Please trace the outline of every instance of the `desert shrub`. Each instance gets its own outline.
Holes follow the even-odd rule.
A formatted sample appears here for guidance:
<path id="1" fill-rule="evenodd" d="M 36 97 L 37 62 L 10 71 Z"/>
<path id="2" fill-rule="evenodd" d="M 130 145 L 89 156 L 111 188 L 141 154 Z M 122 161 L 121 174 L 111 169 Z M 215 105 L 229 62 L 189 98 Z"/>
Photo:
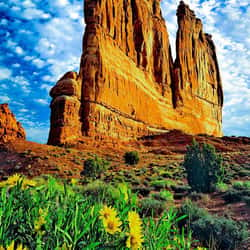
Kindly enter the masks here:
<path id="1" fill-rule="evenodd" d="M 229 188 L 227 184 L 223 182 L 220 182 L 216 184 L 216 191 L 221 192 L 226 192 Z"/>
<path id="2" fill-rule="evenodd" d="M 82 192 L 84 196 L 86 196 L 90 198 L 94 201 L 99 202 L 105 202 L 109 204 L 111 204 L 115 201 L 113 200 L 119 199 L 120 194 L 119 189 L 118 189 L 113 186 L 101 181 L 97 180 L 88 184 L 84 187 Z"/>
<path id="3" fill-rule="evenodd" d="M 173 174 L 175 173 L 169 171 L 163 170 L 159 172 L 159 175 L 163 177 L 164 178 L 173 178 Z"/>
<path id="4" fill-rule="evenodd" d="M 157 216 L 161 215 L 161 214 L 166 208 L 166 204 L 165 202 L 150 198 L 146 198 L 141 200 L 139 205 L 140 209 L 140 214 L 143 216 Z"/>
<path id="5" fill-rule="evenodd" d="M 189 192 L 190 190 L 190 186 L 186 185 L 172 185 L 171 188 L 174 192 L 179 193 Z"/>
<path id="6" fill-rule="evenodd" d="M 247 239 L 248 235 L 246 224 L 238 222 L 232 221 L 234 220 L 209 215 L 201 218 L 195 221 L 191 224 L 191 228 L 193 232 L 194 237 L 197 237 L 199 240 L 209 246 L 209 242 L 212 240 L 214 241 L 217 248 L 215 249 L 227 250 L 236 249 Z"/>
<path id="7" fill-rule="evenodd" d="M 188 196 L 189 199 L 193 201 L 197 201 L 202 199 L 202 193 L 197 193 L 196 191 L 192 191 L 194 192 L 191 192 Z"/>
<path id="8" fill-rule="evenodd" d="M 184 220 L 180 221 L 179 225 L 183 227 L 185 225 L 191 228 L 195 237 L 200 241 L 208 246 L 212 240 L 216 245 L 216 249 L 226 250 L 235 249 L 245 240 L 247 239 L 248 233 L 246 228 L 246 224 L 233 221 L 233 220 L 222 217 L 214 216 L 210 214 L 204 209 L 199 207 L 195 204 L 189 200 L 188 200 L 179 208 L 178 213 L 179 216 L 184 215 L 188 216 Z"/>
<path id="9" fill-rule="evenodd" d="M 243 188 L 243 186 L 241 190 L 232 188 L 227 191 L 223 196 L 223 198 L 227 203 L 231 203 L 243 201 L 244 198 L 246 197 L 250 197 L 250 189 L 248 188 Z"/>
<path id="10" fill-rule="evenodd" d="M 156 189 L 157 190 L 166 189 L 164 188 L 169 188 L 175 183 L 171 180 L 164 180 L 166 179 L 160 180 L 159 179 L 157 180 L 151 181 L 150 185 Z"/>
<path id="11" fill-rule="evenodd" d="M 152 198 L 154 198 L 154 199 L 168 202 L 172 202 L 174 199 L 173 194 L 169 191 L 165 190 L 163 191 L 162 191 L 158 193 L 154 193 L 152 194 Z"/>
<path id="12" fill-rule="evenodd" d="M 242 169 L 244 170 L 241 170 L 237 173 L 239 177 L 246 177 L 250 176 L 250 171 L 248 170 Z"/>
<path id="13" fill-rule="evenodd" d="M 187 224 L 190 225 L 191 223 L 192 222 L 204 217 L 208 216 L 208 212 L 204 209 L 203 208 L 199 208 L 196 204 L 189 200 L 186 200 L 179 209 L 178 212 L 179 216 L 186 215 L 188 216 L 184 219 L 186 220 L 181 221 L 181 225 Z"/>
<path id="14" fill-rule="evenodd" d="M 152 189 L 151 187 L 141 186 L 136 186 L 132 188 L 132 191 L 135 193 L 139 194 L 143 196 L 148 196 L 149 194 L 152 190 Z"/>
<path id="15" fill-rule="evenodd" d="M 84 175 L 85 177 L 98 178 L 100 177 L 102 173 L 104 173 L 109 165 L 109 162 L 103 159 L 96 156 L 95 158 L 90 158 L 84 161 L 84 168 L 82 172 L 81 171 L 81 175 Z"/>
<path id="16" fill-rule="evenodd" d="M 221 155 L 216 154 L 215 148 L 211 145 L 203 143 L 204 144 L 200 145 L 195 141 L 193 141 L 192 145 L 187 148 L 187 152 L 185 156 L 184 165 L 187 172 L 187 176 L 188 182 L 192 189 L 193 190 L 199 192 L 210 192 L 214 190 L 216 183 L 223 180 L 223 174 L 222 159 Z"/>
<path id="17" fill-rule="evenodd" d="M 131 152 L 126 152 L 124 156 L 125 163 L 129 165 L 134 165 L 138 164 L 139 160 L 139 155 L 137 151 L 129 151 Z"/>
<path id="18" fill-rule="evenodd" d="M 241 190 L 250 189 L 250 181 L 244 181 L 246 182 L 241 181 L 237 181 L 233 183 L 233 188 L 239 190 Z"/>
<path id="19" fill-rule="evenodd" d="M 244 195 L 243 200 L 246 204 L 249 208 L 250 206 L 250 197 L 249 196 L 245 196 Z"/>

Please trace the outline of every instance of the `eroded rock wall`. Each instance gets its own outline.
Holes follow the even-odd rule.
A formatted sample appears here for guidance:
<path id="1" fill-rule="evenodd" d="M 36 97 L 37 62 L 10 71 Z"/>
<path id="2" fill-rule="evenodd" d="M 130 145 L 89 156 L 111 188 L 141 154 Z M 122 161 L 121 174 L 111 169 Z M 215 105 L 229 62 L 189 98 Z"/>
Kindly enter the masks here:
<path id="1" fill-rule="evenodd" d="M 20 122 L 17 121 L 14 115 L 10 110 L 8 104 L 0 104 L 0 143 L 4 143 L 12 141 L 19 139 L 25 140 L 26 137 L 25 132 L 25 131 L 20 123 Z"/>
<path id="2" fill-rule="evenodd" d="M 90 136 L 98 138 L 110 137 L 125 140 L 151 134 L 165 132 L 172 129 L 178 129 L 191 134 L 203 133 L 221 136 L 221 120 L 222 90 L 215 50 L 211 38 L 207 35 L 203 34 L 201 21 L 197 20 L 194 14 L 185 4 L 181 2 L 178 11 L 178 17 L 179 29 L 177 37 L 177 58 L 175 64 L 173 63 L 166 24 L 162 16 L 160 6 L 160 0 L 84 0 L 84 11 L 86 26 L 83 41 L 83 49 L 79 74 L 73 73 L 66 74 L 57 84 L 50 93 L 53 99 L 51 105 L 51 127 L 49 143 L 57 145 L 76 140 L 83 136 Z"/>
<path id="3" fill-rule="evenodd" d="M 177 11 L 178 23 L 178 27 L 176 43 L 176 51 L 177 57 L 175 62 L 174 77 L 175 90 L 174 99 L 174 106 L 183 110 L 183 112 L 189 114 L 191 109 L 193 114 L 198 117 L 205 133 L 212 134 L 218 136 L 222 135 L 222 114 L 223 96 L 222 85 L 215 47 L 212 38 L 212 36 L 203 32 L 203 28 L 202 21 L 196 17 L 193 11 L 182 1 L 181 1 Z"/>
<path id="4" fill-rule="evenodd" d="M 163 117 L 162 116 L 158 104 L 161 98 L 166 100 L 164 104 L 166 109 L 170 109 L 172 105 L 171 74 L 173 63 L 170 51 L 169 41 L 165 22 L 161 15 L 159 1 L 123 0 L 113 0 L 95 1 L 85 0 L 85 12 L 86 28 L 83 43 L 83 52 L 80 70 L 80 77 L 82 80 L 83 120 L 83 131 L 85 135 L 105 134 L 116 137 L 134 137 L 145 134 L 149 130 L 145 127 L 151 125 L 152 129 L 161 127 Z"/>

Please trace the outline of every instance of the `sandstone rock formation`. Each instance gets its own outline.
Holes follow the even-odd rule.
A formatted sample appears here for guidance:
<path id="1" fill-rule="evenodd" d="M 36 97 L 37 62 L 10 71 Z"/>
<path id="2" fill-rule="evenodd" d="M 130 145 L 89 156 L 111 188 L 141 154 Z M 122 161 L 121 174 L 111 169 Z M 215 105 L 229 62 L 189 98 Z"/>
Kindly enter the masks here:
<path id="1" fill-rule="evenodd" d="M 112 137 L 124 140 L 157 133 L 166 132 L 172 129 L 178 129 L 191 134 L 205 133 L 217 136 L 222 135 L 221 128 L 221 114 L 223 99 L 221 83 L 214 45 L 210 36 L 203 33 L 201 21 L 195 17 L 194 13 L 181 1 L 177 14 L 179 27 L 177 38 L 177 57 L 175 63 L 173 62 L 166 24 L 162 16 L 160 6 L 160 0 L 100 0 L 96 1 L 85 0 L 84 10 L 86 26 L 83 42 L 83 51 L 79 74 L 71 72 L 67 73 L 56 85 L 51 91 L 52 100 L 51 107 L 51 129 L 48 143 L 56 145 L 79 140 L 83 135 L 98 138 Z"/>
<path id="2" fill-rule="evenodd" d="M 50 94 L 53 99 L 51 103 L 51 123 L 49 139 L 49 143 L 53 145 L 59 145 L 68 141 L 72 141 L 77 140 L 80 135 L 81 137 L 81 123 L 80 119 L 81 115 L 80 111 L 81 103 L 81 82 L 79 81 L 77 73 L 73 72 L 69 72 L 64 75 L 57 83 L 55 87 L 51 90 Z"/>
<path id="3" fill-rule="evenodd" d="M 0 104 L 0 143 L 4 143 L 16 140 L 17 139 L 21 139 L 25 140 L 25 132 L 23 128 L 20 123 L 16 121 L 16 119 L 14 115 L 10 110 L 8 106 L 8 104 Z"/>

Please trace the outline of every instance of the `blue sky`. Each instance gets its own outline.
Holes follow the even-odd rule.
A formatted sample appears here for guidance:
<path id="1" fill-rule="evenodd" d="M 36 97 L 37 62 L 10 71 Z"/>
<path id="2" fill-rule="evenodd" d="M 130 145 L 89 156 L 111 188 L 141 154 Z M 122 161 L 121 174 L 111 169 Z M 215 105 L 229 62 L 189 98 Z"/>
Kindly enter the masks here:
<path id="1" fill-rule="evenodd" d="M 49 90 L 64 73 L 71 70 L 78 71 L 80 61 L 82 37 L 84 30 L 83 12 L 82 7 L 84 0 L 0 0 L 0 50 L 0 103 L 7 102 L 25 129 L 29 140 L 46 143 L 49 129 L 50 104 Z M 229 0 L 221 1 L 209 0 L 205 1 L 191 0 L 186 1 L 190 6 L 203 21 L 205 31 L 212 34 L 216 45 L 224 88 L 225 98 L 223 125 L 224 135 L 250 136 L 250 5 L 249 0 Z M 173 51 L 176 31 L 176 9 L 179 1 L 172 1 L 162 0 L 162 6 L 163 14 L 166 20 Z"/>

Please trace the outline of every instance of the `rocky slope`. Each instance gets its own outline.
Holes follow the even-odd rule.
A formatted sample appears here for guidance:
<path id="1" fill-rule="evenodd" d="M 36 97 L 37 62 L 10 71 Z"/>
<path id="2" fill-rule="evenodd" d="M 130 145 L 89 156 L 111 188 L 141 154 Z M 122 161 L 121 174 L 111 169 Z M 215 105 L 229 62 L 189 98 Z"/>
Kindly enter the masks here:
<path id="1" fill-rule="evenodd" d="M 51 91 L 52 100 L 51 107 L 51 128 L 48 144 L 58 145 L 77 141 L 83 136 L 89 136 L 97 138 L 117 138 L 125 140 L 142 136 L 165 132 L 174 129 L 178 129 L 191 134 L 203 133 L 218 136 L 222 136 L 221 125 L 221 113 L 223 101 L 223 96 L 215 48 L 210 36 L 203 33 L 201 21 L 195 17 L 194 13 L 181 1 L 177 14 L 179 27 L 177 38 L 177 60 L 173 63 L 166 24 L 162 16 L 160 6 L 160 0 L 107 0 L 97 1 L 85 0 L 84 9 L 86 27 L 83 42 L 83 50 L 79 74 L 71 72 L 67 73 L 56 85 Z"/>
<path id="2" fill-rule="evenodd" d="M 25 132 L 23 128 L 20 123 L 16 121 L 16 119 L 14 115 L 10 110 L 8 106 L 8 104 L 0 104 L 0 143 L 4 143 L 12 141 L 17 139 L 21 139 L 25 140 Z"/>

